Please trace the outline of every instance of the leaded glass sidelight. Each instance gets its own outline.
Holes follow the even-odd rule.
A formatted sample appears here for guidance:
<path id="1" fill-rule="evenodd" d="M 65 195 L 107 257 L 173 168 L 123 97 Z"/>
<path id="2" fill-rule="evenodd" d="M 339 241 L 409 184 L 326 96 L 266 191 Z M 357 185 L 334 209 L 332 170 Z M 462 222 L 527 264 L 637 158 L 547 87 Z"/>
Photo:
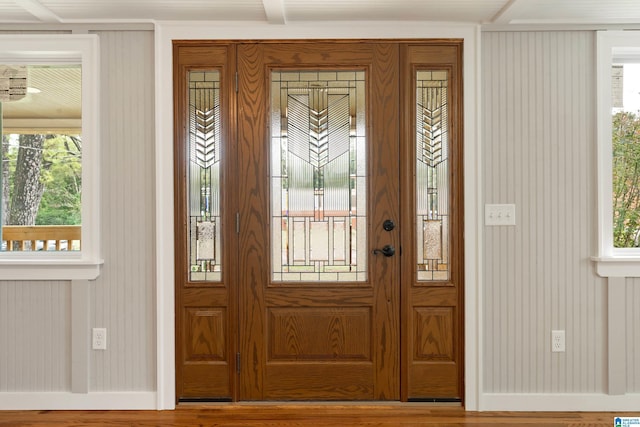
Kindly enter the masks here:
<path id="1" fill-rule="evenodd" d="M 300 281 L 364 281 L 366 277 L 366 162 L 365 77 L 364 71 L 271 71 L 271 192 L 272 280 L 281 282 Z"/>
<path id="2" fill-rule="evenodd" d="M 188 146 L 187 208 L 188 212 L 190 281 L 221 281 L 221 263 L 220 190 L 220 163 L 221 141 L 220 104 L 220 78 L 218 70 L 206 71 L 189 71 L 188 110 L 189 135 Z"/>
<path id="3" fill-rule="evenodd" d="M 448 280 L 450 276 L 450 226 L 449 222 L 450 200 L 448 113 L 448 71 L 417 71 L 416 78 L 416 196 L 417 222 L 417 281 L 439 281 Z"/>

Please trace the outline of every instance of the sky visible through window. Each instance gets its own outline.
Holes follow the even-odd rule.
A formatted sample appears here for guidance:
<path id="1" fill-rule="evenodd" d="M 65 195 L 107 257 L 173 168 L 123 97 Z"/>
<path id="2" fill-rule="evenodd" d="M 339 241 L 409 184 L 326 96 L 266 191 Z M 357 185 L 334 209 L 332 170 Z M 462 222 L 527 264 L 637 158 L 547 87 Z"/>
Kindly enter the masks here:
<path id="1" fill-rule="evenodd" d="M 630 64 L 624 64 L 623 81 L 623 98 L 624 110 L 638 114 L 640 109 L 640 64 Z"/>

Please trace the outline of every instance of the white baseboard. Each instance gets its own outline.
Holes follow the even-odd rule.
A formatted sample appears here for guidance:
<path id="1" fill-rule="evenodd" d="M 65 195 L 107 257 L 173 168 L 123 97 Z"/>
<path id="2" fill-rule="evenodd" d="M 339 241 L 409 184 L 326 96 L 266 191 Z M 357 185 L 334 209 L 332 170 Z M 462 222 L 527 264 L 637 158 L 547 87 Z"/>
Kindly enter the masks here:
<path id="1" fill-rule="evenodd" d="M 0 410 L 155 410 L 157 406 L 156 392 L 101 392 L 81 394 L 82 393 L 58 392 L 1 392 L 0 397 Z"/>
<path id="2" fill-rule="evenodd" d="M 605 394 L 562 394 L 519 394 L 497 393 L 481 393 L 479 409 L 483 411 L 553 411 L 616 412 L 640 412 L 640 394 L 611 395 Z"/>

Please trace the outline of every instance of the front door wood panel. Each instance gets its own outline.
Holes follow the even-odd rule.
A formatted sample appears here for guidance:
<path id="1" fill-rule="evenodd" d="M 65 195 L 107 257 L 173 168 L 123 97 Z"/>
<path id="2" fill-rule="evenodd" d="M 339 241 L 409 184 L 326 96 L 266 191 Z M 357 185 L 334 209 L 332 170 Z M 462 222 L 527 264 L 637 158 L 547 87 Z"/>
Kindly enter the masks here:
<path id="1" fill-rule="evenodd" d="M 297 70 L 364 69 L 368 80 L 367 97 L 369 112 L 368 154 L 369 162 L 369 247 L 357 249 L 367 251 L 388 244 L 397 245 L 397 233 L 380 233 L 385 218 L 398 218 L 398 152 L 397 148 L 398 116 L 397 68 L 398 46 L 392 43 L 336 44 L 266 44 L 239 45 L 239 110 L 238 143 L 241 175 L 239 184 L 245 195 L 241 198 L 240 257 L 240 351 L 243 359 L 240 377 L 240 399 L 308 400 L 312 399 L 349 400 L 394 400 L 399 398 L 399 312 L 398 287 L 399 257 L 369 256 L 369 281 L 354 283 L 275 283 L 270 280 L 269 254 L 271 246 L 269 230 L 268 140 L 267 110 L 269 95 L 265 89 L 272 69 Z"/>
<path id="2" fill-rule="evenodd" d="M 460 197 L 453 202 L 456 240 L 452 244 L 454 261 L 452 279 L 446 283 L 419 283 L 413 279 L 416 217 L 410 212 L 414 205 L 412 191 L 413 160 L 411 116 L 415 116 L 410 76 L 414 69 L 427 66 L 449 67 L 455 80 L 454 96 L 461 107 L 460 42 L 420 42 L 370 41 L 226 43 L 192 41 L 174 43 L 176 134 L 176 361 L 178 399 L 287 400 L 397 400 L 462 397 L 461 298 L 462 268 L 461 151 L 454 152 L 452 188 Z M 366 77 L 367 132 L 367 248 L 367 278 L 356 282 L 291 283 L 271 280 L 269 104 L 271 70 L 328 70 L 364 70 Z M 222 220 L 226 224 L 223 236 L 224 265 L 221 283 L 192 283 L 185 279 L 188 264 L 184 257 L 187 247 L 186 214 L 179 209 L 185 201 L 185 117 L 184 84 L 186 69 L 220 69 L 223 85 L 224 120 L 223 179 L 226 184 Z M 457 150 L 462 147 L 461 117 L 457 109 L 450 123 Z M 398 252 L 389 258 L 372 251 L 392 244 Z M 394 230 L 385 231 L 382 224 L 390 218 L 397 224 Z"/>

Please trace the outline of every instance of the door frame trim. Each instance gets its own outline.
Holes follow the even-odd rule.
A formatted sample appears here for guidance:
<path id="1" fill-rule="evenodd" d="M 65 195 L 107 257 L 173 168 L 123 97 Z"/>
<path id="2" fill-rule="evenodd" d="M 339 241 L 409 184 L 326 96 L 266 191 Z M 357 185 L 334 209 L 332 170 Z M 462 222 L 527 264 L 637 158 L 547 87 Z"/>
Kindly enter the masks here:
<path id="1" fill-rule="evenodd" d="M 157 397 L 156 409 L 175 409 L 175 330 L 174 323 L 175 303 L 174 280 L 174 211 L 173 174 L 165 172 L 173 170 L 173 62 L 172 40 L 199 40 L 327 39 L 327 33 L 334 39 L 415 39 L 458 38 L 464 40 L 463 72 L 464 114 L 464 153 L 465 265 L 464 269 L 465 369 L 465 406 L 467 410 L 482 410 L 482 343 L 481 339 L 482 325 L 482 256 L 481 249 L 483 241 L 482 222 L 481 152 L 479 148 L 480 132 L 479 114 L 480 108 L 480 25 L 448 25 L 429 22 L 385 22 L 383 26 L 375 22 L 341 22 L 337 23 L 276 25 L 251 22 L 181 22 L 157 22 L 155 28 L 155 110 L 156 132 L 155 150 L 156 182 L 155 194 L 156 204 L 155 230 L 156 248 L 156 382 Z"/>

